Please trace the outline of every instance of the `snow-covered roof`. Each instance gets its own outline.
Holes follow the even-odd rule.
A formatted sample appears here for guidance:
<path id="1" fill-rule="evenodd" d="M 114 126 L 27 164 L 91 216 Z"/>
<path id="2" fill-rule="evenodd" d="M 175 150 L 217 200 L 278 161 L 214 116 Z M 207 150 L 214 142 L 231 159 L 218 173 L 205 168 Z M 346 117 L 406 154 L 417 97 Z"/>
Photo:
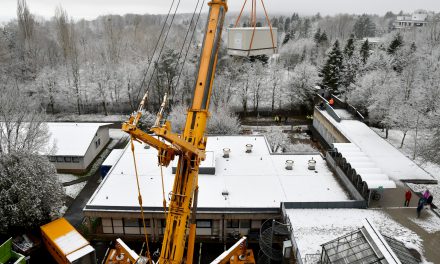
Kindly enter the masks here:
<path id="1" fill-rule="evenodd" d="M 376 189 L 380 187 L 385 188 L 396 188 L 395 182 L 389 179 L 388 175 L 384 174 L 369 157 L 363 153 L 359 147 L 352 143 L 334 143 L 333 148 L 342 155 L 356 172 L 356 173 L 360 175 L 363 181 L 367 183 L 369 189 Z"/>
<path id="2" fill-rule="evenodd" d="M 88 245 L 89 244 L 87 240 L 79 234 L 77 230 L 73 230 L 55 239 L 55 241 L 54 241 L 64 254 L 69 254 L 79 249 Z"/>
<path id="3" fill-rule="evenodd" d="M 395 180 L 414 181 L 435 181 L 431 175 L 422 169 L 415 163 L 378 135 L 364 123 L 356 120 L 342 120 L 338 122 L 331 117 L 326 111 L 315 109 L 315 111 L 320 111 L 345 137 L 366 155 L 371 159 L 374 164 L 390 177 Z M 348 152 L 350 150 L 355 150 L 356 148 L 352 147 L 345 150 Z"/>
<path id="4" fill-rule="evenodd" d="M 113 149 L 107 157 L 102 164 L 102 166 L 112 166 L 117 163 L 117 162 L 124 152 L 124 149 Z"/>
<path id="5" fill-rule="evenodd" d="M 286 209 L 285 214 L 289 217 L 292 227 L 292 231 L 302 257 L 308 254 L 315 254 L 321 252 L 321 245 L 333 240 L 345 234 L 356 231 L 363 226 L 363 222 L 366 217 L 375 226 L 381 234 L 392 237 L 403 242 L 412 248 L 422 249 L 422 239 L 414 232 L 398 223 L 383 211 L 375 209 Z"/>
<path id="6" fill-rule="evenodd" d="M 340 201 L 350 200 L 327 166 L 325 161 L 319 154 L 305 155 L 281 155 L 271 154 L 265 136 L 213 136 L 208 138 L 207 150 L 213 153 L 216 171 L 214 175 L 199 174 L 199 185 L 198 208 L 280 208 L 280 202 Z M 98 210 L 98 208 L 109 210 L 120 207 L 138 207 L 138 201 L 136 187 L 136 183 L 131 149 L 127 147 L 122 156 L 105 178 L 87 204 L 85 210 Z M 162 208 L 162 190 L 160 168 L 157 162 L 157 151 L 153 148 L 145 149 L 141 143 L 135 143 L 135 152 L 140 180 L 140 185 L 144 201 L 144 206 L 150 208 Z M 165 194 L 171 190 L 174 176 L 170 167 L 163 168 L 164 176 Z M 307 169 L 308 161 L 313 158 L 316 162 L 316 171 Z M 294 160 L 293 170 L 285 170 L 286 160 Z M 230 148 L 230 158 L 223 158 L 223 148 Z M 253 144 L 252 153 L 245 153 L 245 144 Z M 221 193 L 225 191 L 229 192 L 226 198 Z M 201 163 L 207 162 L 211 163 L 210 159 Z"/>
<path id="7" fill-rule="evenodd" d="M 79 259 L 94 251 L 94 249 L 92 246 L 88 245 L 66 256 L 67 260 L 68 260 L 72 263 L 74 263 L 74 261 Z"/>
<path id="8" fill-rule="evenodd" d="M 110 123 L 66 123 L 47 123 L 49 132 L 50 132 L 49 146 L 53 146 L 55 143 L 55 152 L 51 155 L 60 156 L 84 156 L 94 137 L 98 130 L 100 126 L 110 125 Z"/>

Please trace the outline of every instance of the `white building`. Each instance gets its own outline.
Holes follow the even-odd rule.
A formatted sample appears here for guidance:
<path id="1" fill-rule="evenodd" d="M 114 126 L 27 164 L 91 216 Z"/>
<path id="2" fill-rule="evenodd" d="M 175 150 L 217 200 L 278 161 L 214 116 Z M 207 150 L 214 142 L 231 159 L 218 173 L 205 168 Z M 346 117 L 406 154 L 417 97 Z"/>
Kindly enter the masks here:
<path id="1" fill-rule="evenodd" d="M 91 163 L 110 141 L 108 123 L 47 123 L 50 135 L 49 144 L 50 147 L 54 146 L 53 150 L 48 157 L 50 161 L 54 164 L 58 172 L 63 172 L 82 173 L 86 172 Z"/>
<path id="2" fill-rule="evenodd" d="M 325 207 L 326 203 L 343 203 L 346 208 L 352 202 L 319 153 L 303 155 L 272 154 L 265 137 L 261 136 L 210 136 L 207 145 L 207 159 L 202 162 L 198 181 L 199 187 L 197 218 L 197 229 L 198 239 L 208 239 L 212 241 L 223 241 L 234 234 L 248 235 L 257 234 L 263 221 L 273 218 L 282 219 L 281 208 L 282 202 L 301 209 L 312 203 Z M 102 219 L 102 233 L 112 236 L 142 235 L 142 227 L 131 147 L 127 147 L 118 161 L 111 169 L 84 208 L 84 216 Z M 140 180 L 140 187 L 143 198 L 145 215 L 147 219 L 147 231 L 153 240 L 159 240 L 163 233 L 165 224 L 164 220 L 162 186 L 160 168 L 157 163 L 157 150 L 135 142 L 135 152 Z M 167 200 L 173 181 L 173 164 L 163 169 L 165 194 Z M 315 170 L 308 170 L 308 162 L 312 159 L 317 162 Z M 230 158 L 223 158 L 223 148 L 230 148 Z M 286 170 L 286 160 L 293 160 L 293 170 Z M 246 153 L 246 144 L 252 144 L 252 152 Z"/>
<path id="3" fill-rule="evenodd" d="M 397 16 L 396 20 L 393 23 L 394 28 L 397 29 L 409 29 L 418 27 L 422 27 L 426 26 L 429 22 L 429 15 L 427 11 L 423 10 L 418 10 L 413 13 L 413 14 L 408 16 L 408 15 Z"/>

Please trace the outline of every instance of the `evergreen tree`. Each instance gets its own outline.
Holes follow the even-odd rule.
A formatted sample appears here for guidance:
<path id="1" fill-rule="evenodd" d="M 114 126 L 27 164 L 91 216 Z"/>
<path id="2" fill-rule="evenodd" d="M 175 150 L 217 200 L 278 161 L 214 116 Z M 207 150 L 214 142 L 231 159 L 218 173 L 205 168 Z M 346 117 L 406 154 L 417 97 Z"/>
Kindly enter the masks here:
<path id="1" fill-rule="evenodd" d="M 331 90 L 332 93 L 336 94 L 338 93 L 338 89 L 341 84 L 341 77 L 343 73 L 343 57 L 338 40 L 336 40 L 334 44 L 332 49 L 328 55 L 327 61 L 324 66 L 321 70 L 319 76 L 322 77 L 321 86 L 327 89 Z"/>
<path id="2" fill-rule="evenodd" d="M 396 52 L 403 44 L 403 40 L 401 35 L 399 34 L 401 33 L 397 33 L 392 41 L 389 46 L 387 50 L 388 54 L 392 55 L 396 53 Z"/>
<path id="3" fill-rule="evenodd" d="M 324 46 L 326 46 L 328 43 L 328 38 L 326 32 L 324 31 L 321 35 L 319 43 Z"/>
<path id="4" fill-rule="evenodd" d="M 415 43 L 416 42 L 413 42 L 410 47 L 410 51 L 413 53 L 417 51 L 417 47 Z"/>
<path id="5" fill-rule="evenodd" d="M 289 32 L 290 30 L 290 17 L 287 17 L 284 23 L 284 32 Z"/>
<path id="6" fill-rule="evenodd" d="M 321 30 L 319 27 L 318 29 L 314 35 L 314 40 L 317 45 L 319 45 L 321 37 Z"/>
<path id="7" fill-rule="evenodd" d="M 360 17 L 359 17 L 355 23 L 353 30 L 354 31 L 354 35 L 359 39 L 361 39 L 365 37 L 374 37 L 375 35 L 376 27 L 374 23 L 373 23 L 368 15 L 365 14 Z"/>
<path id="8" fill-rule="evenodd" d="M 347 41 L 346 45 L 344 49 L 344 55 L 350 58 L 353 56 L 355 48 L 354 43 L 354 35 L 351 35 L 349 39 Z"/>
<path id="9" fill-rule="evenodd" d="M 364 64 L 366 63 L 370 55 L 370 45 L 368 40 L 367 38 L 361 47 L 360 52 L 361 59 Z"/>

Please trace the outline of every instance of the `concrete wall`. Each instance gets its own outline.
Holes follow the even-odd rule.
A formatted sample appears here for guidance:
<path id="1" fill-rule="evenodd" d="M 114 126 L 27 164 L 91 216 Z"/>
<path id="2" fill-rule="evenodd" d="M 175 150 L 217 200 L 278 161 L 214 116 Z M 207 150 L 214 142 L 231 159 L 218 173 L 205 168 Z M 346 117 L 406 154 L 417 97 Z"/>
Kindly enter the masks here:
<path id="1" fill-rule="evenodd" d="M 319 134 L 323 137 L 326 142 L 330 145 L 334 143 L 350 143 L 350 142 L 332 123 L 317 109 L 315 109 L 314 113 L 313 126 Z"/>
<path id="2" fill-rule="evenodd" d="M 98 130 L 89 146 L 86 153 L 84 157 L 84 165 L 86 169 L 96 157 L 105 147 L 108 143 L 110 139 L 109 134 L 109 127 L 107 126 L 103 126 L 98 129 Z M 94 145 L 99 140 L 100 142 L 99 146 Z"/>

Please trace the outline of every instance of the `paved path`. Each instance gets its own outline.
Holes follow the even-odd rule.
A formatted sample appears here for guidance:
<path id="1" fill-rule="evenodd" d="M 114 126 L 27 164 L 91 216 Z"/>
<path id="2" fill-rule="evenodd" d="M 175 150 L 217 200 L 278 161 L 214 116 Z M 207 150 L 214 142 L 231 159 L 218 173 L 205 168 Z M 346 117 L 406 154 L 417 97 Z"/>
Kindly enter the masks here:
<path id="1" fill-rule="evenodd" d="M 90 198 L 96 189 L 99 185 L 99 181 L 101 177 L 98 169 L 93 176 L 90 177 L 88 182 L 78 195 L 66 212 L 64 216 L 72 225 L 76 227 L 76 228 L 80 226 L 84 217 L 83 209 Z"/>
<path id="2" fill-rule="evenodd" d="M 434 263 L 440 263 L 440 232 L 433 233 L 429 233 L 409 219 L 416 218 L 416 209 L 419 197 L 413 192 L 409 207 L 403 207 L 405 191 L 409 188 L 403 185 L 398 185 L 396 189 L 386 190 L 385 191 L 380 201 L 374 201 L 370 204 L 370 208 L 380 208 L 392 218 L 403 226 L 415 232 L 423 241 L 424 252 L 419 252 L 426 257 L 427 261 Z M 427 218 L 427 213 L 422 211 L 420 219 L 428 221 Z"/>

